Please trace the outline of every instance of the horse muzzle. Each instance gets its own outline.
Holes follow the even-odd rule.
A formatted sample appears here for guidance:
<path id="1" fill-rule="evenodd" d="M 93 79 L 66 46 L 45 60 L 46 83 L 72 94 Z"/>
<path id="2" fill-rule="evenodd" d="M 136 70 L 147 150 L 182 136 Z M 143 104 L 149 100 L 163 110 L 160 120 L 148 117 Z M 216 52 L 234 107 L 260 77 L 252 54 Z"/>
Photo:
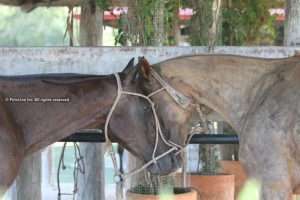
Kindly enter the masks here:
<path id="1" fill-rule="evenodd" d="M 167 175 L 175 171 L 181 166 L 182 160 L 180 156 L 181 155 L 176 155 L 173 153 L 169 154 L 164 157 L 156 161 L 158 162 L 154 163 L 147 168 L 150 173 L 156 175 Z"/>

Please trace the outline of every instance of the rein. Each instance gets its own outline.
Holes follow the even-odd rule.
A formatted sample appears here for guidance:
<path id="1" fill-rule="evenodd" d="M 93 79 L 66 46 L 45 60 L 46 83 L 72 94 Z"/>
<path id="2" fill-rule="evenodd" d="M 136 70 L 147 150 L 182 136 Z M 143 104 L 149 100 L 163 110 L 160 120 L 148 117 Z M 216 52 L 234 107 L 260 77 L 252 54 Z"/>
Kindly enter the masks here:
<path id="1" fill-rule="evenodd" d="M 171 141 L 166 139 L 161 129 L 159 119 L 156 111 L 154 102 L 149 98 L 155 95 L 162 91 L 166 90 L 166 91 L 174 100 L 178 104 L 185 109 L 190 105 L 195 105 L 190 103 L 192 101 L 181 93 L 177 91 L 161 78 L 158 73 L 151 69 L 151 73 L 156 80 L 162 85 L 162 88 L 158 89 L 147 96 L 139 93 L 129 92 L 123 90 L 121 80 L 119 74 L 115 73 L 114 75 L 116 79 L 117 83 L 117 95 L 106 119 L 104 131 L 107 146 L 109 146 L 109 154 L 112 160 L 115 172 L 115 182 L 125 181 L 126 179 L 139 173 L 151 165 L 155 163 L 160 159 L 175 151 L 176 151 L 175 155 L 177 155 L 183 151 L 189 142 L 192 137 L 195 133 L 192 133 L 188 138 L 186 144 L 182 146 Z M 111 140 L 109 139 L 108 128 L 112 115 L 118 104 L 122 95 L 128 95 L 140 97 L 146 100 L 151 106 L 151 107 L 155 122 L 155 143 L 154 148 L 152 154 L 152 160 L 146 163 L 141 167 L 133 170 L 127 173 L 122 173 L 119 171 L 116 157 L 115 153 L 113 149 Z M 166 145 L 170 147 L 170 149 L 156 157 L 156 153 L 159 141 L 159 136 Z"/>

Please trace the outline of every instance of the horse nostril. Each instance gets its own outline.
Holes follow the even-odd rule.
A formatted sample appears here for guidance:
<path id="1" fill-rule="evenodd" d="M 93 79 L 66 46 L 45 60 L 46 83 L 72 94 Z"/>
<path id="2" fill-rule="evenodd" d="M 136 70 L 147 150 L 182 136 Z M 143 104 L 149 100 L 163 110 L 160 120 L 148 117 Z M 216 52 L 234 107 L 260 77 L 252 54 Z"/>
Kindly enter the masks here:
<path id="1" fill-rule="evenodd" d="M 153 163 L 150 167 L 150 169 L 151 173 L 155 174 L 159 174 L 160 170 L 159 163 Z"/>
<path id="2" fill-rule="evenodd" d="M 180 162 L 177 158 L 175 154 L 173 155 L 172 156 L 172 161 L 175 167 L 178 168 L 180 167 Z"/>

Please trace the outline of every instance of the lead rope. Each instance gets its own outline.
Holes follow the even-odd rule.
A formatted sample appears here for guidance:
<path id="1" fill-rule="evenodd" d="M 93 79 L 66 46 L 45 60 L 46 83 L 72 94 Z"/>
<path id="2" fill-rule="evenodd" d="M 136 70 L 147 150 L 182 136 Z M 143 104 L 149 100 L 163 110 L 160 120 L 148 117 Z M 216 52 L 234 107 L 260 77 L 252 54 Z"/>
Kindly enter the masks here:
<path id="1" fill-rule="evenodd" d="M 106 144 L 109 148 L 109 154 L 112 160 L 115 172 L 115 182 L 125 181 L 128 178 L 137 174 L 141 172 L 151 165 L 155 163 L 160 159 L 173 152 L 173 151 L 177 151 L 175 155 L 177 155 L 183 151 L 187 146 L 194 135 L 200 132 L 204 132 L 206 129 L 206 120 L 204 120 L 204 115 L 201 110 L 200 105 L 196 104 L 191 104 L 191 100 L 178 92 L 169 85 L 156 73 L 152 69 L 152 74 L 156 80 L 158 80 L 162 87 L 146 96 L 142 94 L 138 93 L 130 92 L 123 90 L 120 77 L 116 72 L 114 75 L 117 82 L 117 95 L 112 106 L 105 123 L 105 127 L 104 132 L 105 134 Z M 155 123 L 155 143 L 152 155 L 152 160 L 146 163 L 141 167 L 133 170 L 127 173 L 121 173 L 118 168 L 117 160 L 113 148 L 112 143 L 108 135 L 108 127 L 113 113 L 122 95 L 122 94 L 140 97 L 146 100 L 151 105 L 151 109 L 154 117 Z M 181 107 L 185 108 L 190 105 L 195 106 L 198 112 L 200 119 L 204 124 L 205 128 L 199 127 L 196 131 L 192 131 L 185 143 L 184 146 L 179 145 L 173 142 L 166 139 L 163 134 L 155 107 L 155 103 L 149 98 L 164 90 L 166 90 L 173 98 Z M 171 147 L 169 150 L 157 156 L 156 157 L 156 152 L 158 147 L 159 137 L 166 145 Z"/>
<path id="2" fill-rule="evenodd" d="M 106 145 L 109 146 L 109 154 L 112 160 L 114 166 L 115 172 L 115 181 L 119 181 L 127 179 L 129 177 L 141 172 L 142 171 L 151 165 L 156 163 L 157 161 L 158 160 L 164 157 L 174 151 L 183 150 L 181 149 L 185 148 L 171 141 L 166 140 L 163 133 L 162 132 L 157 114 L 155 109 L 155 105 L 149 97 L 138 93 L 131 92 L 125 91 L 123 90 L 120 78 L 118 74 L 114 74 L 115 77 L 117 81 L 117 95 L 109 113 L 106 120 L 105 125 L 104 134 L 105 132 Z M 152 155 L 152 159 L 141 167 L 131 171 L 131 172 L 122 174 L 119 170 L 117 165 L 117 161 L 114 150 L 113 151 L 112 143 L 108 136 L 108 127 L 113 113 L 116 108 L 117 105 L 120 100 L 122 94 L 136 96 L 140 97 L 148 101 L 151 106 L 151 107 L 155 122 L 155 129 L 156 133 L 155 134 L 156 138 L 155 140 L 155 144 Z M 156 152 L 158 146 L 159 136 L 165 144 L 171 147 L 169 150 L 158 156 L 156 156 Z M 152 94 L 155 94 L 165 89 L 163 88 Z"/>

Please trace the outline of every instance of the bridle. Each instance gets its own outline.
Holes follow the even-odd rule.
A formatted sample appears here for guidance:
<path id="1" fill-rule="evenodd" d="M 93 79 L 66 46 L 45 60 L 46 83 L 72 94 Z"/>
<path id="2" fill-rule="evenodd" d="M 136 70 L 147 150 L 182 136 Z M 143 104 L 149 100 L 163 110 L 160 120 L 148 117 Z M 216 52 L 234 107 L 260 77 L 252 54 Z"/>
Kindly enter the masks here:
<path id="1" fill-rule="evenodd" d="M 171 141 L 166 139 L 161 129 L 159 119 L 156 111 L 154 102 L 151 99 L 151 97 L 165 90 L 173 99 L 176 103 L 184 109 L 187 109 L 191 105 L 195 105 L 192 104 L 190 99 L 183 94 L 176 90 L 171 86 L 163 79 L 160 76 L 155 70 L 151 70 L 151 75 L 159 82 L 162 87 L 146 96 L 140 93 L 131 92 L 123 90 L 121 80 L 119 74 L 115 73 L 114 75 L 116 79 L 117 85 L 117 95 L 112 106 L 106 119 L 104 131 L 106 142 L 109 149 L 109 154 L 112 160 L 115 172 L 115 181 L 118 182 L 126 180 L 128 178 L 141 172 L 152 164 L 156 164 L 157 160 L 162 158 L 173 152 L 177 155 L 183 151 L 191 139 L 193 134 L 188 137 L 186 144 L 182 146 Z M 152 154 L 152 159 L 139 168 L 133 170 L 127 173 L 121 173 L 118 167 L 116 156 L 114 151 L 112 147 L 112 143 L 109 137 L 108 131 L 108 127 L 114 111 L 119 102 L 122 95 L 136 96 L 144 99 L 151 105 L 151 109 L 154 117 L 155 123 L 155 145 Z M 156 153 L 159 141 L 160 137 L 163 143 L 170 147 L 170 149 L 156 157 Z"/>

